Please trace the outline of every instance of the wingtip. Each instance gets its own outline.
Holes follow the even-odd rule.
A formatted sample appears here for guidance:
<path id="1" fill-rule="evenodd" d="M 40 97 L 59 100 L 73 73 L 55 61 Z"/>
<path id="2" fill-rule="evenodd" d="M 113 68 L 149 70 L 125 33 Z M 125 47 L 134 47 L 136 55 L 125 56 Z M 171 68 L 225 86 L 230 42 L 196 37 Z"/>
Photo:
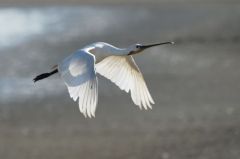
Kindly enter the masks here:
<path id="1" fill-rule="evenodd" d="M 95 113 L 92 112 L 91 115 L 94 119 L 95 117 Z"/>
<path id="2" fill-rule="evenodd" d="M 148 107 L 151 111 L 152 109 L 152 105 L 149 104 Z"/>
<path id="3" fill-rule="evenodd" d="M 93 119 L 91 118 L 95 118 L 95 113 L 88 114 L 87 112 L 82 112 L 80 111 L 86 119 L 88 118 Z"/>

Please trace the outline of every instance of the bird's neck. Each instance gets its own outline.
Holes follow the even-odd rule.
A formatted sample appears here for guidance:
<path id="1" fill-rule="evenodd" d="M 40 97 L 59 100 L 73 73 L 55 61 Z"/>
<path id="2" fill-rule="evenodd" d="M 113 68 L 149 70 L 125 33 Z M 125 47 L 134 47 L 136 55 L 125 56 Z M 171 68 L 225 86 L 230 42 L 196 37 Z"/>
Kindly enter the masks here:
<path id="1" fill-rule="evenodd" d="M 101 42 L 97 42 L 99 43 L 95 43 L 93 46 L 93 49 L 90 51 L 97 56 L 99 55 L 100 56 L 105 56 L 105 57 L 114 55 L 117 56 L 123 56 L 128 54 L 129 53 L 129 49 L 127 48 L 118 48 L 112 45 L 105 43 Z"/>
<path id="2" fill-rule="evenodd" d="M 96 43 L 95 43 L 85 47 L 84 50 L 85 50 L 95 55 L 96 62 L 100 62 L 100 61 L 109 56 L 124 56 L 129 54 L 129 49 L 127 48 L 118 48 L 112 45 L 102 42 L 98 42 Z"/>
<path id="3" fill-rule="evenodd" d="M 116 55 L 117 56 L 121 56 L 128 55 L 129 51 L 128 49 L 124 48 L 115 48 L 117 47 L 114 48 L 110 50 L 108 51 L 110 51 L 109 54 Z"/>

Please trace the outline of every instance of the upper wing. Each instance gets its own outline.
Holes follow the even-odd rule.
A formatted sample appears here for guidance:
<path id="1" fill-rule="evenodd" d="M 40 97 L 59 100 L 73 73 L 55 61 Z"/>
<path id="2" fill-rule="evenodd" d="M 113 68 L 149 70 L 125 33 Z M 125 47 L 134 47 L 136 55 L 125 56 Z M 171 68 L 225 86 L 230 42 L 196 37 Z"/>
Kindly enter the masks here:
<path id="1" fill-rule="evenodd" d="M 148 107 L 151 108 L 151 104 L 155 104 L 149 92 L 143 77 L 141 73 L 132 56 L 111 56 L 106 58 L 100 62 L 96 64 L 96 68 L 97 72 L 98 73 L 105 77 L 109 79 L 113 82 L 123 90 L 127 92 L 131 91 L 131 97 L 134 103 L 140 107 L 141 109 L 142 105 L 146 110 Z"/>
<path id="2" fill-rule="evenodd" d="M 95 112 L 97 104 L 98 96 L 98 83 L 96 75 L 95 66 L 95 57 L 90 53 L 81 50 L 71 55 L 65 59 L 58 66 L 58 70 L 62 78 L 67 86 L 70 96 L 75 102 L 78 98 L 80 112 L 81 111 L 85 116 L 93 117 L 95 116 Z"/>

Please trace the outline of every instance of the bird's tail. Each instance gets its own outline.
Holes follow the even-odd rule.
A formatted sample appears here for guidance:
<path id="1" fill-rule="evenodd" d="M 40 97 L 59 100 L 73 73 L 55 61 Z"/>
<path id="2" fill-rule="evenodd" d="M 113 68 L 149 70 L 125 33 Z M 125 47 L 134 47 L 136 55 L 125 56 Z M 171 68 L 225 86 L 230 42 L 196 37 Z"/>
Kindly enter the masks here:
<path id="1" fill-rule="evenodd" d="M 53 70 L 52 72 L 46 73 L 41 74 L 37 76 L 33 79 L 34 83 L 38 81 L 46 78 L 58 72 L 58 69 Z"/>

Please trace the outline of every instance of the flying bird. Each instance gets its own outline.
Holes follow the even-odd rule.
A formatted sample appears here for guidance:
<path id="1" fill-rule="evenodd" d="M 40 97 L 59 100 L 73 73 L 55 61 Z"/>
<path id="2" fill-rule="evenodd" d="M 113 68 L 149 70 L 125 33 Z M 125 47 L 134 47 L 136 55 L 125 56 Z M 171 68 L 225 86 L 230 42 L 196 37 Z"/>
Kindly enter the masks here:
<path id="1" fill-rule="evenodd" d="M 161 45 L 168 44 L 174 44 L 174 42 L 167 42 L 159 43 L 148 45 L 136 44 L 132 45 L 127 48 L 118 48 L 114 46 L 107 43 L 101 42 L 96 42 L 85 47 L 77 51 L 66 58 L 61 62 L 53 67 L 51 72 L 41 74 L 37 76 L 33 79 L 34 83 L 50 76 L 58 72 L 64 81 L 68 89 L 70 96 L 74 101 L 78 100 L 80 112 L 84 114 L 85 117 L 95 117 L 95 112 L 98 100 L 98 83 L 97 74 L 99 74 L 110 80 L 117 85 L 120 89 L 130 93 L 134 104 L 138 106 L 142 109 L 142 107 L 146 109 L 151 108 L 154 101 L 150 94 L 141 72 L 134 60 L 132 56 L 139 53 L 148 48 Z"/>

